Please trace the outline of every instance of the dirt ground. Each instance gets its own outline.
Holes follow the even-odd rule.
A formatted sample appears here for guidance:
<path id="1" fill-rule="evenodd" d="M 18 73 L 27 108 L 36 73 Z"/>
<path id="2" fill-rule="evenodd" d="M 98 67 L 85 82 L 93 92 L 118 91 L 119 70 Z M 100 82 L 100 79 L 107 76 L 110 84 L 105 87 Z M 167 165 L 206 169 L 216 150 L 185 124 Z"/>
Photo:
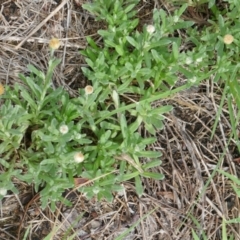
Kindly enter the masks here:
<path id="1" fill-rule="evenodd" d="M 162 160 L 163 164 L 154 170 L 164 173 L 166 180 L 160 181 L 148 179 L 143 179 L 144 195 L 139 199 L 131 182 L 124 183 L 126 191 L 121 194 L 116 194 L 112 203 L 93 199 L 89 201 L 77 192 L 71 192 L 67 197 L 74 205 L 68 208 L 60 205 L 55 213 L 49 209 L 41 210 L 39 200 L 32 186 L 28 186 L 18 180 L 14 180 L 19 189 L 20 195 L 8 194 L 0 204 L 0 239 L 21 240 L 28 228 L 30 233 L 27 239 L 36 240 L 41 240 L 52 231 L 54 235 L 53 239 L 62 240 L 75 233 L 75 240 L 92 239 L 115 239 L 125 231 L 129 230 L 125 240 L 139 239 L 192 240 L 192 229 L 199 233 L 196 221 L 201 225 L 208 239 L 221 239 L 222 218 L 231 219 L 239 216 L 239 201 L 230 184 L 222 175 L 216 174 L 209 183 L 203 196 L 198 199 L 199 194 L 203 189 L 224 151 L 231 127 L 227 110 L 223 111 L 219 125 L 212 140 L 210 140 L 211 133 L 223 90 L 209 79 L 199 86 L 180 93 L 173 97 L 154 104 L 166 103 L 174 105 L 174 109 L 167 117 L 165 121 L 165 128 L 157 133 L 158 141 L 148 148 L 163 152 Z M 48 42 L 51 37 L 56 37 L 62 40 L 62 46 L 56 53 L 62 62 L 54 74 L 54 84 L 64 86 L 72 96 L 76 95 L 78 88 L 86 86 L 87 82 L 81 71 L 81 66 L 85 65 L 84 59 L 79 53 L 79 49 L 84 49 L 86 45 L 85 36 L 92 36 L 96 41 L 100 41 L 97 30 L 104 27 L 104 23 L 96 22 L 93 16 L 85 11 L 81 6 L 86 0 L 0 0 L 0 82 L 4 84 L 20 84 L 18 73 L 27 73 L 26 65 L 30 63 L 45 71 L 49 57 Z M 138 6 L 138 14 L 141 24 L 151 23 L 153 7 L 162 8 L 170 13 L 175 9 L 168 1 L 154 0 L 141 0 Z M 203 26 L 210 17 L 206 7 L 201 5 L 201 9 L 190 7 L 184 14 L 184 18 L 194 20 L 199 26 Z M 235 174 L 239 174 L 238 167 L 233 160 L 239 157 L 236 147 L 232 142 L 224 158 L 223 167 L 230 170 Z M 234 234 L 234 239 L 240 239 L 240 225 L 236 223 L 227 227 L 228 233 Z M 74 229 L 69 226 L 75 221 Z M 143 128 L 142 133 L 146 135 Z"/>

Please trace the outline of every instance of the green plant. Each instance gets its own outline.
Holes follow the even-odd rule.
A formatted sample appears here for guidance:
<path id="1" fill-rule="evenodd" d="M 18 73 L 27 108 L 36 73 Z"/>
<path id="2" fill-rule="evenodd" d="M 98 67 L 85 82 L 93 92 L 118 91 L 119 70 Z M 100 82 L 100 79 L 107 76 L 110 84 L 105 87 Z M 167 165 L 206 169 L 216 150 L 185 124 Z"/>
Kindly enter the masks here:
<path id="1" fill-rule="evenodd" d="M 240 152 L 240 146 L 238 130 L 238 125 L 240 117 L 240 102 L 239 93 L 240 86 L 238 77 L 239 75 L 239 41 L 240 37 L 238 29 L 239 29 L 239 12 L 240 2 L 235 0 L 225 0 L 225 8 L 219 11 L 218 7 L 213 5 L 213 1 L 209 1 L 209 10 L 213 15 L 212 19 L 207 21 L 211 23 L 200 31 L 193 27 L 188 29 L 188 36 L 190 36 L 189 40 L 194 43 L 195 49 L 199 50 L 205 48 L 204 53 L 206 57 L 203 62 L 201 70 L 205 72 L 208 68 L 212 75 L 214 83 L 218 84 L 220 89 L 222 89 L 222 98 L 218 110 L 215 123 L 213 129 L 211 139 L 214 136 L 217 125 L 221 120 L 221 116 L 223 109 L 228 111 L 232 128 L 230 133 L 226 135 L 227 139 L 225 143 L 225 148 L 228 148 L 230 141 L 233 141 Z M 240 185 L 239 178 L 219 169 L 221 163 L 224 159 L 220 159 L 216 167 L 210 177 L 208 181 L 212 178 L 216 171 L 220 172 L 232 181 L 232 186 L 237 196 L 240 196 L 239 183 Z M 233 239 L 233 236 L 227 236 L 226 224 L 235 223 L 239 223 L 239 218 L 229 220 L 223 219 L 222 228 L 222 239 Z M 194 239 L 200 239 L 193 230 L 192 232 Z M 199 195 L 203 195 L 209 182 L 205 184 L 203 192 Z M 201 229 L 196 222 L 195 225 Z M 206 236 L 204 235 L 200 237 L 206 238 Z"/>
<path id="2" fill-rule="evenodd" d="M 240 181 L 238 177 L 220 169 L 217 169 L 218 172 L 222 174 L 226 177 L 231 180 L 231 185 L 236 194 L 237 197 L 240 197 Z M 232 234 L 229 236 L 228 237 L 227 230 L 226 226 L 227 224 L 240 223 L 240 217 L 228 220 L 226 220 L 223 216 L 222 225 L 222 239 L 227 240 L 229 239 L 230 240 L 234 239 L 234 236 Z"/>
<path id="3" fill-rule="evenodd" d="M 240 1 L 225 0 L 227 8 L 221 11 L 216 6 L 212 6 L 209 10 L 214 15 L 212 19 L 208 21 L 210 25 L 206 27 L 200 32 L 194 27 L 188 29 L 189 40 L 195 45 L 195 50 L 203 53 L 203 59 L 201 67 L 202 72 L 210 71 L 214 82 L 224 86 L 222 98 L 212 133 L 212 138 L 215 132 L 223 106 L 225 98 L 227 100 L 231 123 L 235 141 L 239 150 L 240 150 L 240 146 L 236 129 L 239 119 L 239 112 L 240 106 L 239 91 L 240 87 L 238 78 L 240 66 L 239 63 L 239 40 L 240 36 L 239 31 L 239 13 Z M 233 103 L 237 103 L 235 107 Z"/>
<path id="4" fill-rule="evenodd" d="M 229 236 L 228 237 L 226 226 L 226 224 L 239 223 L 240 223 L 240 218 L 233 219 L 229 220 L 227 220 L 224 218 L 223 217 L 222 224 L 222 239 L 225 240 L 233 240 L 234 238 L 233 234 L 232 234 Z M 202 239 L 207 240 L 207 238 L 204 232 L 202 234 L 200 239 L 194 229 L 192 229 L 192 235 L 194 240 L 198 240 Z M 200 227 L 200 226 L 199 222 L 195 219 L 193 217 L 193 220 L 198 227 Z"/>
<path id="5" fill-rule="evenodd" d="M 184 21 L 180 17 L 188 5 L 183 5 L 180 9 L 175 11 L 174 16 L 168 16 L 164 10 L 153 10 L 153 25 L 144 26 L 141 31 L 137 31 L 138 22 L 134 8 L 138 1 L 116 1 L 100 0 L 83 6 L 84 8 L 96 15 L 98 19 L 106 21 L 107 29 L 97 31 L 103 38 L 102 46 L 97 45 L 89 36 L 87 40 L 89 45 L 81 54 L 85 56 L 88 67 L 82 69 L 85 75 L 92 81 L 92 85 L 79 90 L 79 96 L 75 98 L 70 98 L 68 93 L 62 88 L 53 89 L 52 80 L 53 71 L 60 61 L 54 57 L 54 50 L 59 44 L 55 38 L 51 43 L 51 55 L 46 75 L 33 66 L 29 65 L 29 76 L 19 75 L 25 85 L 16 85 L 12 88 L 7 87 L 5 93 L 1 97 L 2 104 L 0 108 L 0 159 L 1 169 L 0 182 L 1 186 L 0 197 L 4 197 L 7 189 L 18 193 L 12 181 L 14 177 L 30 184 L 34 184 L 35 191 L 40 193 L 43 209 L 50 202 L 53 210 L 57 201 L 68 203 L 62 196 L 64 189 L 74 187 L 74 177 L 80 177 L 91 180 L 91 184 L 78 189 L 90 198 L 94 196 L 112 201 L 112 192 L 122 190 L 121 183 L 127 180 L 134 179 L 137 192 L 140 196 L 143 192 L 141 177 L 153 178 L 159 180 L 165 178 L 162 173 L 155 172 L 150 169 L 161 164 L 161 153 L 147 150 L 148 146 L 156 141 L 155 131 L 163 128 L 164 114 L 172 110 L 171 106 L 160 106 L 153 108 L 152 103 L 157 100 L 165 98 L 198 83 L 210 75 L 209 71 L 198 71 L 203 65 L 203 59 L 205 48 L 197 48 L 187 53 L 181 53 L 179 49 L 182 43 L 181 38 L 174 35 L 177 30 L 192 26 L 194 22 Z M 185 76 L 188 80 L 185 85 L 179 87 L 175 86 L 180 74 Z M 152 137 L 143 138 L 138 130 L 142 124 Z"/>

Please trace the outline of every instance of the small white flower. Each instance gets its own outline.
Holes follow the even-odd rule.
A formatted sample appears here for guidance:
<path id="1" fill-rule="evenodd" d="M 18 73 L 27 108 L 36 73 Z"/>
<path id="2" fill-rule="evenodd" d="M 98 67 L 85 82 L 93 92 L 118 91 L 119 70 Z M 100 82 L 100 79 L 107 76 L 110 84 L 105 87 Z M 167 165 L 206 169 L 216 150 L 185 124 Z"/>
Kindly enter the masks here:
<path id="1" fill-rule="evenodd" d="M 230 34 L 226 34 L 223 39 L 223 42 L 228 45 L 230 44 L 234 41 L 234 37 Z"/>
<path id="2" fill-rule="evenodd" d="M 82 134 L 77 133 L 76 135 L 75 133 L 75 139 L 79 140 L 79 138 L 80 140 L 82 136 L 80 135 Z"/>
<path id="3" fill-rule="evenodd" d="M 91 85 L 87 85 L 85 88 L 85 93 L 88 95 L 93 93 L 93 87 Z"/>
<path id="4" fill-rule="evenodd" d="M 155 32 L 155 27 L 152 25 L 148 25 L 146 29 L 149 34 L 151 34 Z"/>
<path id="5" fill-rule="evenodd" d="M 0 188 L 0 195 L 5 196 L 7 193 L 7 189 L 4 188 Z"/>
<path id="6" fill-rule="evenodd" d="M 61 44 L 60 40 L 56 38 L 52 38 L 49 43 L 49 47 L 54 50 L 58 49 L 59 48 Z"/>
<path id="7" fill-rule="evenodd" d="M 192 83 L 194 83 L 198 80 L 196 79 L 198 78 L 194 77 L 188 80 Z"/>
<path id="8" fill-rule="evenodd" d="M 67 125 L 62 125 L 61 127 L 60 125 L 59 131 L 63 134 L 69 133 L 68 132 L 69 129 Z"/>
<path id="9" fill-rule="evenodd" d="M 201 57 L 199 58 L 197 58 L 196 61 L 198 63 L 202 62 L 203 58 Z"/>
<path id="10" fill-rule="evenodd" d="M 98 187 L 95 187 L 93 190 L 94 194 L 98 194 L 100 190 Z"/>
<path id="11" fill-rule="evenodd" d="M 74 161 L 77 163 L 80 163 L 84 161 L 84 155 L 80 152 L 76 152 L 78 153 L 75 153 L 74 157 Z"/>
<path id="12" fill-rule="evenodd" d="M 190 65 L 193 61 L 191 57 L 187 57 L 185 61 L 186 63 L 186 64 Z"/>
<path id="13" fill-rule="evenodd" d="M 173 22 L 176 23 L 179 21 L 179 17 L 178 16 L 174 16 L 173 18 Z"/>

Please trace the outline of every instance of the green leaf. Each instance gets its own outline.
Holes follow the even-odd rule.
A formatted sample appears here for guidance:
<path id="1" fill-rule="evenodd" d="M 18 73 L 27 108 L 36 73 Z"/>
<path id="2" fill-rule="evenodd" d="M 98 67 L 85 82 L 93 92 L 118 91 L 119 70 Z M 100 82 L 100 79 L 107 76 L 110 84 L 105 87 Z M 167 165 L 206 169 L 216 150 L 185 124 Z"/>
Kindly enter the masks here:
<path id="1" fill-rule="evenodd" d="M 104 121 L 100 123 L 101 128 L 105 129 L 116 130 L 118 131 L 121 130 L 120 126 L 115 124 L 109 123 L 111 122 Z"/>
<path id="2" fill-rule="evenodd" d="M 157 117 L 156 119 L 156 117 L 152 117 L 151 122 L 154 126 L 156 129 L 161 130 L 164 128 L 164 125 L 162 121 L 161 117 Z"/>
<path id="3" fill-rule="evenodd" d="M 152 73 L 152 69 L 146 68 L 142 68 L 138 71 L 138 75 L 140 75 L 144 76 L 148 78 L 150 77 Z"/>
<path id="4" fill-rule="evenodd" d="M 227 234 L 226 223 L 224 219 L 223 218 L 222 225 L 222 239 L 226 240 L 225 239 L 227 240 L 228 238 Z"/>
<path id="5" fill-rule="evenodd" d="M 135 177 L 135 182 L 136 192 L 139 197 L 141 197 L 144 191 L 142 184 L 141 178 L 138 176 Z"/>
<path id="6" fill-rule="evenodd" d="M 111 190 L 117 192 L 121 192 L 125 190 L 123 189 L 125 189 L 123 185 L 117 185 L 115 184 L 111 186 Z"/>
<path id="7" fill-rule="evenodd" d="M 208 7 L 209 9 L 213 7 L 214 5 L 215 7 L 215 0 L 209 0 Z"/>
<path id="8" fill-rule="evenodd" d="M 180 22 L 176 23 L 173 27 L 174 30 L 181 29 L 186 29 L 194 25 L 195 23 L 192 21 L 183 21 L 185 22 Z"/>
<path id="9" fill-rule="evenodd" d="M 141 174 L 142 176 L 148 178 L 152 178 L 156 180 L 163 180 L 165 178 L 163 174 L 159 173 L 147 172 L 145 172 Z"/>
<path id="10" fill-rule="evenodd" d="M 143 169 L 146 170 L 150 168 L 153 168 L 161 165 L 162 163 L 162 161 L 158 159 L 154 160 L 151 160 L 151 161 L 147 163 L 142 166 Z"/>
<path id="11" fill-rule="evenodd" d="M 34 66 L 30 64 L 26 66 L 28 67 L 28 69 L 35 74 L 41 79 L 44 80 L 45 78 L 45 74 L 34 67 Z"/>
<path id="12" fill-rule="evenodd" d="M 172 50 L 174 57 L 175 60 L 178 60 L 179 56 L 179 51 L 178 46 L 174 41 L 172 45 Z"/>
<path id="13" fill-rule="evenodd" d="M 147 48 L 146 46 L 146 51 L 150 51 L 148 50 L 155 48 L 162 46 L 166 46 L 170 44 L 171 42 L 172 41 L 166 38 L 164 39 L 162 39 L 156 42 L 151 43 Z"/>
<path id="14" fill-rule="evenodd" d="M 36 97 L 36 99 L 40 99 L 41 94 L 43 90 L 42 89 L 42 88 L 37 85 L 32 79 L 31 77 L 25 77 L 24 75 L 20 74 L 19 73 L 19 78 L 26 84 L 27 84 L 30 89 L 34 94 Z"/>
<path id="15" fill-rule="evenodd" d="M 223 17 L 220 13 L 218 16 L 218 24 L 220 28 L 220 29 L 224 28 L 225 22 Z"/>
<path id="16" fill-rule="evenodd" d="M 139 171 L 134 171 L 136 172 L 124 174 L 123 179 L 122 177 L 122 181 L 126 181 L 134 178 L 140 174 Z"/>
<path id="17" fill-rule="evenodd" d="M 21 91 L 22 89 L 21 94 L 21 96 L 28 102 L 32 109 L 33 110 L 35 111 L 37 108 L 37 107 L 36 103 L 30 95 L 26 90 L 27 89 L 22 88 Z"/>
<path id="18" fill-rule="evenodd" d="M 144 121 L 144 125 L 147 131 L 153 135 L 155 135 L 156 131 L 152 124 L 148 124 L 148 123 Z"/>
<path id="19" fill-rule="evenodd" d="M 233 175 L 230 174 L 220 169 L 218 170 L 216 170 L 230 179 L 235 183 L 238 185 L 240 185 L 240 180 L 237 176 Z"/>
<path id="20" fill-rule="evenodd" d="M 183 4 L 180 9 L 179 9 L 176 11 L 175 12 L 178 17 L 180 17 L 185 11 L 189 6 L 189 4 Z"/>
<path id="21" fill-rule="evenodd" d="M 200 240 L 195 231 L 193 230 L 195 229 L 192 229 L 192 233 L 193 237 L 194 240 Z"/>
<path id="22" fill-rule="evenodd" d="M 129 126 L 129 131 L 131 132 L 135 132 L 141 124 L 143 119 L 140 115 L 139 115 L 135 121 Z"/>
<path id="23" fill-rule="evenodd" d="M 55 103 L 56 101 L 63 92 L 63 89 L 61 88 L 57 88 L 57 89 L 50 93 L 51 94 L 46 95 L 43 102 L 41 107 L 43 108 L 49 103 Z"/>
<path id="24" fill-rule="evenodd" d="M 148 145 L 152 144 L 156 142 L 156 138 L 152 137 L 150 138 L 145 138 L 141 140 L 141 143 L 146 146 L 147 145 Z"/>
<path id="25" fill-rule="evenodd" d="M 127 6 L 124 10 L 125 13 L 127 13 L 131 11 L 136 5 L 137 4 L 131 4 Z"/>
<path id="26" fill-rule="evenodd" d="M 129 43 L 137 49 L 139 49 L 139 43 L 133 38 L 129 36 L 126 37 L 126 38 Z"/>
<path id="27" fill-rule="evenodd" d="M 240 217 L 232 219 L 229 220 L 226 220 L 226 223 L 229 224 L 236 223 L 240 223 Z"/>
<path id="28" fill-rule="evenodd" d="M 116 90 L 112 90 L 112 97 L 116 110 L 118 108 L 120 104 L 119 95 L 117 91 Z"/>
<path id="29" fill-rule="evenodd" d="M 89 45 L 96 50 L 99 50 L 99 48 L 91 37 L 87 36 L 86 39 Z"/>
<path id="30" fill-rule="evenodd" d="M 171 111 L 172 111 L 173 107 L 174 106 L 168 105 L 164 105 L 166 106 L 162 106 L 157 108 L 152 109 L 151 112 L 152 115 L 158 114 L 162 114 L 167 113 Z"/>
<path id="31" fill-rule="evenodd" d="M 121 160 L 119 169 L 119 173 L 118 177 L 119 177 L 118 181 L 123 181 L 122 178 L 122 177 L 124 174 L 126 167 L 126 161 L 122 161 Z"/>
<path id="32" fill-rule="evenodd" d="M 240 186 L 236 186 L 233 184 L 231 184 L 231 185 L 238 197 L 240 197 Z"/>
<path id="33" fill-rule="evenodd" d="M 23 237 L 23 240 L 27 240 L 30 230 L 32 227 L 32 225 L 29 225 Z"/>
<path id="34" fill-rule="evenodd" d="M 107 39 L 105 40 L 106 46 L 115 48 L 117 46 L 116 43 L 115 43 L 111 40 Z"/>
<path id="35" fill-rule="evenodd" d="M 124 55 L 124 51 L 122 46 L 118 45 L 116 45 L 115 48 L 117 52 L 120 56 L 123 56 Z"/>
<path id="36" fill-rule="evenodd" d="M 113 200 L 113 196 L 111 192 L 111 191 L 102 190 L 102 192 L 101 190 L 99 194 L 98 192 L 98 198 L 99 200 L 104 198 L 105 199 L 109 202 L 111 202 Z"/>
<path id="37" fill-rule="evenodd" d="M 160 157 L 161 155 L 161 153 L 157 151 L 139 151 L 135 153 L 138 157 L 155 158 Z"/>
<path id="38" fill-rule="evenodd" d="M 121 114 L 120 119 L 121 133 L 122 131 L 123 138 L 126 138 L 128 134 L 128 130 L 126 118 L 124 114 Z"/>
<path id="39" fill-rule="evenodd" d="M 149 52 L 144 51 L 144 58 L 146 65 L 147 68 L 152 69 L 152 60 L 151 53 Z"/>
<path id="40" fill-rule="evenodd" d="M 106 143 L 109 139 L 111 135 L 111 131 L 109 130 L 108 130 L 102 134 L 100 138 L 100 142 L 99 140 L 100 144 L 106 144 Z"/>
<path id="41" fill-rule="evenodd" d="M 0 164 L 6 168 L 9 168 L 10 166 L 10 165 L 7 161 L 2 158 L 0 158 Z M 1 149 L 0 152 L 1 154 Z M 1 147 L 1 143 L 0 145 Z"/>

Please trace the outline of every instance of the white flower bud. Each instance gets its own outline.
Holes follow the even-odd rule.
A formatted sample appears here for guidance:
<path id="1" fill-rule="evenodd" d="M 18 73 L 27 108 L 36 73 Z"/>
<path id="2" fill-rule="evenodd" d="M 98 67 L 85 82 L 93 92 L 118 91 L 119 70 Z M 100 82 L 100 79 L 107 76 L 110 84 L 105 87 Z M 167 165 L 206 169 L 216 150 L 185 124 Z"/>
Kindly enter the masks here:
<path id="1" fill-rule="evenodd" d="M 187 65 L 190 65 L 192 62 L 193 61 L 191 57 L 187 57 L 185 61 Z"/>
<path id="2" fill-rule="evenodd" d="M 148 25 L 146 29 L 149 34 L 151 34 L 155 32 L 155 27 L 152 25 Z"/>
<path id="3" fill-rule="evenodd" d="M 5 196 L 7 193 L 7 189 L 4 188 L 0 188 L 0 195 Z"/>
<path id="4" fill-rule="evenodd" d="M 74 160 L 76 163 L 80 163 L 84 161 L 84 156 L 81 152 L 77 152 L 74 156 Z"/>
<path id="5" fill-rule="evenodd" d="M 59 131 L 63 134 L 69 133 L 68 132 L 69 129 L 67 125 L 62 125 L 61 127 L 60 125 Z"/>
<path id="6" fill-rule="evenodd" d="M 202 62 L 203 58 L 201 57 L 199 58 L 197 58 L 196 61 L 198 63 Z"/>
<path id="7" fill-rule="evenodd" d="M 88 84 L 85 88 L 85 93 L 88 95 L 93 93 L 93 87 L 89 85 Z"/>
<path id="8" fill-rule="evenodd" d="M 232 43 L 234 41 L 234 37 L 230 34 L 226 34 L 223 39 L 224 43 L 228 45 Z"/>
<path id="9" fill-rule="evenodd" d="M 99 193 L 100 189 L 97 187 L 96 186 L 93 190 L 93 191 L 95 195 Z"/>
<path id="10" fill-rule="evenodd" d="M 78 133 L 76 134 L 75 135 L 75 139 L 77 140 L 81 139 L 82 135 Z"/>
<path id="11" fill-rule="evenodd" d="M 61 44 L 60 40 L 56 38 L 52 38 L 49 43 L 49 47 L 54 50 L 58 49 L 59 48 Z"/>
<path id="12" fill-rule="evenodd" d="M 192 83 L 194 83 L 198 80 L 196 79 L 198 78 L 194 77 L 188 80 Z"/>
<path id="13" fill-rule="evenodd" d="M 174 16 L 173 18 L 173 22 L 176 23 L 179 21 L 179 17 L 178 16 Z"/>

